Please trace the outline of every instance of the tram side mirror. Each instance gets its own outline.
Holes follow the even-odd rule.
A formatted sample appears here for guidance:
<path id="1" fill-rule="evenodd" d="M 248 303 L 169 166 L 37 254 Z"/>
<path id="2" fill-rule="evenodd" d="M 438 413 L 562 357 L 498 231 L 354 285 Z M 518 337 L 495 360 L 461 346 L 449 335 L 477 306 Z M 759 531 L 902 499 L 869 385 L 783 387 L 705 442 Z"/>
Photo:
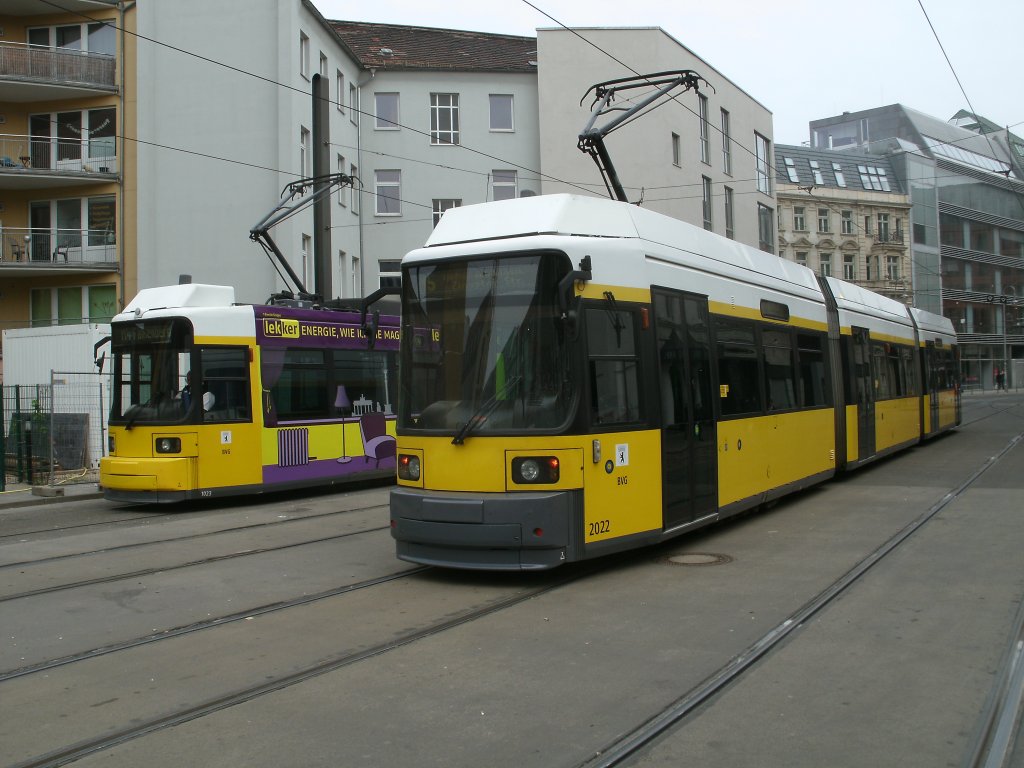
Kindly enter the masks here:
<path id="1" fill-rule="evenodd" d="M 579 263 L 580 270 L 569 271 L 560 281 L 558 287 L 558 298 L 561 318 L 565 324 L 567 335 L 574 337 L 579 329 L 579 309 L 582 302 L 582 296 L 576 296 L 575 290 L 577 281 L 582 283 L 592 279 L 591 257 L 587 254 Z"/>

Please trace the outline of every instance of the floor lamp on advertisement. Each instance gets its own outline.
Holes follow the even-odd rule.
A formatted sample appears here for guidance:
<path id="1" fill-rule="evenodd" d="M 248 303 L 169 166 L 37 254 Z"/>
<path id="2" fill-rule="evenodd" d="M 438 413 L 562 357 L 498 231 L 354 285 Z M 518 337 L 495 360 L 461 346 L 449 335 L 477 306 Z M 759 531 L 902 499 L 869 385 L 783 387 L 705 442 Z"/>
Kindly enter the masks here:
<path id="1" fill-rule="evenodd" d="M 339 385 L 337 389 L 336 397 L 334 405 L 344 419 L 346 413 L 351 413 L 352 404 L 344 385 Z M 343 420 L 342 423 L 343 449 L 343 456 L 337 459 L 338 463 L 346 464 L 352 461 L 352 457 L 347 456 L 347 452 L 345 438 L 345 425 Z"/>

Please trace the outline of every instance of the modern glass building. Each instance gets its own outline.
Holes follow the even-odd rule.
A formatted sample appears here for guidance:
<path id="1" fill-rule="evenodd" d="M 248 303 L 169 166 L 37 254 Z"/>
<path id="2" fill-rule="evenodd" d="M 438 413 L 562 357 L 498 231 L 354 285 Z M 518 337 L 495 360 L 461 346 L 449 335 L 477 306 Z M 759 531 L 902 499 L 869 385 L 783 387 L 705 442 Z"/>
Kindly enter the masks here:
<path id="1" fill-rule="evenodd" d="M 1024 387 L 1024 156 L 1022 139 L 982 118 L 961 111 L 949 123 L 897 104 L 810 122 L 812 146 L 888 157 L 911 201 L 912 284 L 915 306 L 950 317 L 960 334 L 963 386 L 993 389 L 997 372 L 1004 372 L 1007 386 Z"/>

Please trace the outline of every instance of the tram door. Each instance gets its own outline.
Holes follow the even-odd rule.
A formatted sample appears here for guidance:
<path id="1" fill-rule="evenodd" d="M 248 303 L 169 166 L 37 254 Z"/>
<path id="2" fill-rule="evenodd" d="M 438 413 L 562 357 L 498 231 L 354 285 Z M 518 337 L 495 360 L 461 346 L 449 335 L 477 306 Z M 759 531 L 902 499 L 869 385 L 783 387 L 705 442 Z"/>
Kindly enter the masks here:
<path id="1" fill-rule="evenodd" d="M 853 357 L 853 381 L 858 417 L 858 459 L 862 461 L 875 454 L 875 410 L 871 350 L 868 329 L 852 326 Z"/>
<path id="2" fill-rule="evenodd" d="M 654 295 L 659 365 L 659 389 L 662 407 L 662 479 L 665 529 L 671 529 L 714 513 L 717 509 L 716 432 L 713 411 L 709 330 L 707 297 L 689 294 L 656 290 Z"/>

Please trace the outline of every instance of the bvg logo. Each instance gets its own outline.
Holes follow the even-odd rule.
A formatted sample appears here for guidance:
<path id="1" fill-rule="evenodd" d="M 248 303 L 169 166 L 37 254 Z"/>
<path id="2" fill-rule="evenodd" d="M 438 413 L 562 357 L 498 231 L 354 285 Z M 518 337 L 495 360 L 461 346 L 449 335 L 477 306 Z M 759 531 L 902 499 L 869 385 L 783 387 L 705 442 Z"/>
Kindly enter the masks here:
<path id="1" fill-rule="evenodd" d="M 297 320 L 285 319 L 274 319 L 264 318 L 264 335 L 268 337 L 289 338 L 300 338 L 299 322 Z"/>

